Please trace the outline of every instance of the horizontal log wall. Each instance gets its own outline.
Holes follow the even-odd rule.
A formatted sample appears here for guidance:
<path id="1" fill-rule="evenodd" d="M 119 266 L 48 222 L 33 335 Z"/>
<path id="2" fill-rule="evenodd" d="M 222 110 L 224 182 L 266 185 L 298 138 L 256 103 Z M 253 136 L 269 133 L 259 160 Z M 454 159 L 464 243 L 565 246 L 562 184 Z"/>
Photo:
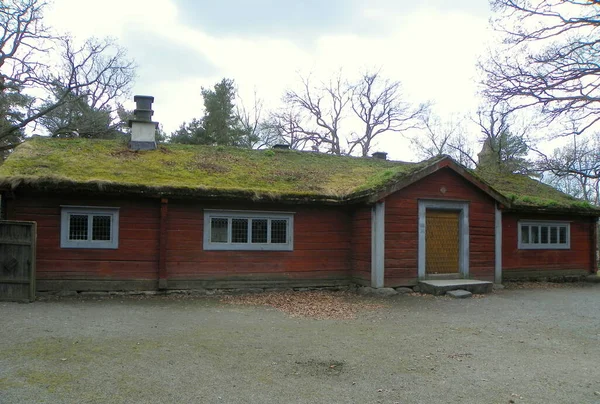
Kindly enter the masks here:
<path id="1" fill-rule="evenodd" d="M 339 207 L 306 207 L 290 206 L 286 207 L 257 205 L 213 205 L 179 202 L 170 202 L 169 207 L 169 218 L 167 228 L 167 271 L 169 278 L 169 284 L 187 285 L 191 281 L 223 281 L 227 280 L 260 284 L 270 281 L 287 281 L 300 284 L 313 283 L 317 285 L 327 281 L 349 280 L 351 261 L 351 212 Z M 284 210 L 294 212 L 294 251 L 203 251 L 204 209 L 224 209 L 270 211 Z"/>
<path id="2" fill-rule="evenodd" d="M 561 215 L 546 215 L 515 213 L 503 213 L 503 279 L 520 278 L 533 278 L 585 274 L 594 271 L 593 244 L 595 220 L 588 217 Z M 570 249 L 527 249 L 519 250 L 518 245 L 518 220 L 565 221 L 570 222 Z"/>
<path id="3" fill-rule="evenodd" d="M 12 201 L 13 207 L 11 215 L 15 220 L 36 221 L 38 225 L 37 268 L 38 290 L 44 290 L 51 287 L 52 282 L 57 282 L 58 287 L 65 287 L 64 281 L 78 281 L 79 285 L 93 284 L 89 281 L 94 281 L 93 286 L 79 286 L 80 289 L 95 289 L 99 281 L 136 281 L 145 288 L 153 285 L 153 281 L 157 279 L 159 235 L 159 219 L 160 205 L 158 200 L 145 200 L 127 201 L 122 199 L 100 198 L 64 198 L 35 195 L 19 195 Z M 73 249 L 60 247 L 61 205 L 119 207 L 119 249 Z"/>
<path id="4" fill-rule="evenodd" d="M 303 285 L 325 286 L 348 283 L 351 269 L 352 213 L 350 209 L 336 207 L 314 207 L 249 205 L 219 205 L 169 201 L 166 229 L 166 272 L 169 288 L 220 287 Z M 97 198 L 49 197 L 45 195 L 21 194 L 13 201 L 11 219 L 28 220 L 38 222 L 38 290 L 61 289 L 95 290 L 102 289 L 153 289 L 158 287 L 160 239 L 160 200 Z M 203 251 L 203 221 L 204 209 L 223 209 L 273 211 L 279 210 L 295 212 L 294 251 Z M 60 247 L 61 205 L 120 207 L 119 249 L 65 249 Z"/>
<path id="5" fill-rule="evenodd" d="M 494 272 L 494 239 L 495 201 L 472 184 L 450 169 L 445 168 L 389 196 L 385 200 L 386 211 L 385 216 L 385 286 L 397 286 L 414 284 L 418 276 L 418 199 L 454 200 L 469 201 L 470 247 L 469 273 L 471 277 L 484 280 L 493 280 Z"/>

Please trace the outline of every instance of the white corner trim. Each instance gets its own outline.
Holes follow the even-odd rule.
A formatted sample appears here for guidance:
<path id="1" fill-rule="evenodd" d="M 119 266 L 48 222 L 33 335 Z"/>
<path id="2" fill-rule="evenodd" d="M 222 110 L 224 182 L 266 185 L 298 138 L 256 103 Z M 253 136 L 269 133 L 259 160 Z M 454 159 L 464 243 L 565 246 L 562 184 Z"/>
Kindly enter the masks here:
<path id="1" fill-rule="evenodd" d="M 418 205 L 418 276 L 421 280 L 427 276 L 426 271 L 426 213 L 427 209 L 448 210 L 459 211 L 459 270 L 461 275 L 466 278 L 469 274 L 469 203 L 466 201 L 453 201 L 431 200 L 419 200 Z"/>
<path id="2" fill-rule="evenodd" d="M 372 224 L 371 235 L 371 286 L 375 288 L 381 288 L 384 286 L 385 254 L 385 202 L 378 202 L 372 207 L 371 226 Z"/>
<path id="3" fill-rule="evenodd" d="M 499 204 L 496 202 L 495 213 L 495 264 L 494 281 L 497 285 L 502 283 L 502 212 L 499 208 Z"/>

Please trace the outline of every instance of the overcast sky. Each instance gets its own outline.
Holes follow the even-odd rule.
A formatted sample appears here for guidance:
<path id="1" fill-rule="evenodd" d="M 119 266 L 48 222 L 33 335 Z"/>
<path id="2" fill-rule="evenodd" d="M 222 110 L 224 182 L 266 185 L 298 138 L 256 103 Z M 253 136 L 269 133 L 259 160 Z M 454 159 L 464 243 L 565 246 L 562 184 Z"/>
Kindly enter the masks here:
<path id="1" fill-rule="evenodd" d="M 284 90 L 298 85 L 298 75 L 312 72 L 315 77 L 325 79 L 340 68 L 349 76 L 367 68 L 381 68 L 385 76 L 402 82 L 407 98 L 416 103 L 432 99 L 436 104 L 435 110 L 444 115 L 467 113 L 477 107 L 476 62 L 485 49 L 490 33 L 488 21 L 491 14 L 486 0 L 433 0 L 427 1 L 389 0 L 117 0 L 56 0 L 47 14 L 48 23 L 59 30 L 68 31 L 78 38 L 112 36 L 118 39 L 138 65 L 134 94 L 155 95 L 154 116 L 169 134 L 184 121 L 202 115 L 201 86 L 211 86 L 225 77 L 235 79 L 243 99 L 251 100 L 255 88 L 268 107 L 277 105 Z M 389 152 L 395 159 L 411 159 L 406 142 L 391 134 L 380 141 L 377 148 Z"/>

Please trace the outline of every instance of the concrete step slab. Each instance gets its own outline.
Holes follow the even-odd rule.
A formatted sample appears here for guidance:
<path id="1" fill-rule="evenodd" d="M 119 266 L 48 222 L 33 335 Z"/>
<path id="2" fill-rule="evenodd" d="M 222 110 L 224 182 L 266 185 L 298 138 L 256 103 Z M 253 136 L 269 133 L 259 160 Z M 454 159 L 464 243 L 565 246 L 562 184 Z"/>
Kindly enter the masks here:
<path id="1" fill-rule="evenodd" d="M 460 290 L 452 290 L 447 292 L 446 294 L 454 298 L 464 299 L 465 298 L 470 298 L 472 295 L 472 293 L 466 290 L 458 289 Z"/>
<path id="2" fill-rule="evenodd" d="M 488 281 L 483 281 L 471 279 L 452 279 L 450 280 L 423 280 L 418 283 L 420 291 L 424 293 L 436 295 L 442 295 L 450 291 L 457 290 L 465 290 L 475 294 L 483 294 L 492 292 L 493 283 Z"/>

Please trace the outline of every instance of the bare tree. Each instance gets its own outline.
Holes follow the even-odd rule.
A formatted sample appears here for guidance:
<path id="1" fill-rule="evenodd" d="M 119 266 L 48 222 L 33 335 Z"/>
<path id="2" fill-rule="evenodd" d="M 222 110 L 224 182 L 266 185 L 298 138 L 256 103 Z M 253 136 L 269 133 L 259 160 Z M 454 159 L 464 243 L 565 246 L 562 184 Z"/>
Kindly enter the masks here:
<path id="1" fill-rule="evenodd" d="M 351 105 L 352 109 L 364 127 L 363 131 L 349 140 L 350 154 L 359 146 L 361 155 L 365 157 L 369 155 L 374 139 L 381 134 L 389 131 L 401 133 L 418 126 L 420 118 L 428 107 L 423 104 L 415 108 L 402 100 L 401 82 L 381 78 L 380 72 L 365 72 L 360 79 L 351 89 Z"/>
<path id="2" fill-rule="evenodd" d="M 277 144 L 287 144 L 291 149 L 300 150 L 313 149 L 314 144 L 312 142 L 312 136 L 306 136 L 307 131 L 303 125 L 302 114 L 294 107 L 282 109 L 272 112 L 264 123 L 262 130 L 263 142 L 265 146 Z"/>
<path id="3" fill-rule="evenodd" d="M 600 134 L 596 133 L 591 137 L 584 137 L 573 135 L 571 144 L 554 150 L 549 156 L 536 149 L 538 155 L 537 166 L 538 170 L 543 173 L 543 180 L 548 183 L 569 194 L 595 204 L 600 204 Z"/>
<path id="4" fill-rule="evenodd" d="M 506 46 L 491 56 L 488 62 L 480 65 L 486 76 L 484 83 L 486 96 L 498 101 L 509 101 L 514 109 L 536 107 L 543 113 L 547 123 L 564 118 L 576 123 L 570 133 L 580 134 L 593 127 L 600 121 L 600 90 L 598 84 L 600 77 L 600 24 L 597 1 L 569 0 L 491 0 L 492 7 L 499 15 L 494 21 L 495 28 L 504 34 Z"/>
<path id="5" fill-rule="evenodd" d="M 483 146 L 481 151 L 478 155 L 478 168 L 485 168 L 500 172 L 525 174 L 531 171 L 532 165 L 526 158 L 529 149 L 528 142 L 528 133 L 531 125 L 525 124 L 518 124 L 515 117 L 515 112 L 511 110 L 505 102 L 499 101 L 493 101 L 480 107 L 477 111 L 476 116 L 473 120 L 479 128 L 482 135 L 481 140 Z"/>
<path id="6" fill-rule="evenodd" d="M 317 86 L 313 86 L 310 81 L 310 77 L 301 77 L 302 85 L 302 90 L 298 92 L 291 90 L 287 91 L 284 97 L 284 101 L 289 107 L 297 109 L 302 115 L 307 126 L 301 128 L 304 136 L 317 148 L 332 154 L 341 155 L 345 153 L 342 143 L 344 139 L 341 130 L 341 123 L 345 116 L 345 109 L 350 100 L 350 89 L 343 79 L 340 71 L 327 83 L 322 83 Z"/>
<path id="7" fill-rule="evenodd" d="M 462 120 L 455 117 L 445 120 L 440 118 L 429 109 L 421 116 L 421 129 L 414 135 L 410 138 L 412 147 L 420 158 L 427 159 L 442 155 L 449 155 L 460 163 L 468 167 L 475 167 L 478 163 L 473 159 L 474 151 L 473 147 L 467 136 L 466 138 Z"/>
<path id="8" fill-rule="evenodd" d="M 266 146 L 265 140 L 262 132 L 264 125 L 262 120 L 263 106 L 263 100 L 259 98 L 256 89 L 253 95 L 253 103 L 251 107 L 247 107 L 243 101 L 239 96 L 237 97 L 239 101 L 235 106 L 234 115 L 242 132 L 241 145 L 248 148 L 258 148 Z"/>
<path id="9" fill-rule="evenodd" d="M 53 34 L 42 24 L 42 13 L 46 3 L 40 0 L 11 0 L 0 5 L 0 103 L 3 107 L 6 118 L 0 127 L 0 141 L 14 139 L 16 134 L 21 134 L 28 125 L 33 124 L 57 109 L 70 103 L 84 99 L 93 110 L 106 111 L 110 105 L 116 109 L 115 100 L 129 91 L 134 75 L 134 63 L 126 59 L 125 52 L 112 40 L 89 39 L 81 45 L 76 45 L 71 38 Z M 8 142 L 0 148 L 11 149 L 17 142 Z"/>

